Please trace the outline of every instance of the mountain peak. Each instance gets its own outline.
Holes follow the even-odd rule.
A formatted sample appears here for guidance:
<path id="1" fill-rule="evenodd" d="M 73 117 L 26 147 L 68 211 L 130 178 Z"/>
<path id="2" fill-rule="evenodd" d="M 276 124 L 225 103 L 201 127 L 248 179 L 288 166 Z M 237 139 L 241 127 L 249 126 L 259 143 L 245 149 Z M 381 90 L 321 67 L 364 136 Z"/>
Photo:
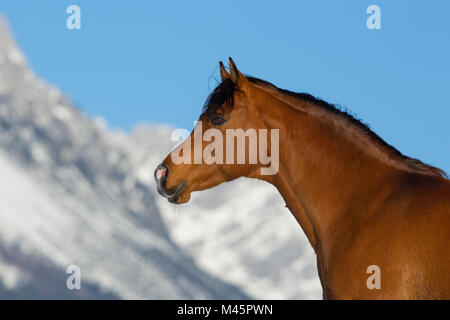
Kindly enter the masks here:
<path id="1" fill-rule="evenodd" d="M 5 64 L 3 63 L 9 62 L 13 64 L 20 65 L 24 66 L 26 63 L 26 59 L 22 53 L 19 49 L 9 28 L 7 20 L 4 16 L 0 15 L 0 65 Z"/>
<path id="2" fill-rule="evenodd" d="M 136 147 L 122 141 L 104 126 L 100 126 L 73 106 L 61 92 L 34 75 L 16 44 L 4 18 L 0 18 L 0 167 L 6 175 L 0 181 L 0 297 L 49 298 L 111 298 L 210 298 L 248 298 L 242 291 L 199 268 L 190 256 L 185 253 L 173 242 L 161 217 L 156 202 L 154 190 L 140 182 L 136 164 L 140 159 Z M 83 271 L 83 296 L 72 294 L 65 288 L 66 267 L 74 264 Z"/>

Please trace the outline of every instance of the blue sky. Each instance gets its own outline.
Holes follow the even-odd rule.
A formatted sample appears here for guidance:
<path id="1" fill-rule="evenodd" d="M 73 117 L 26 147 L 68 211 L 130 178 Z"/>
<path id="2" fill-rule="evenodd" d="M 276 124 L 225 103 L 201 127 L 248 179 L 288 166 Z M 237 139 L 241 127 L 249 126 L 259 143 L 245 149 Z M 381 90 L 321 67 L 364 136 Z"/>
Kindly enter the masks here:
<path id="1" fill-rule="evenodd" d="M 7 17 L 18 42 L 38 75 L 57 86 L 86 114 L 104 117 L 112 127 L 130 130 L 138 123 L 168 123 L 190 129 L 200 112 L 204 100 L 216 83 L 212 76 L 218 78 L 218 62 L 232 56 L 242 72 L 270 81 L 282 88 L 309 93 L 346 107 L 370 125 L 374 131 L 402 152 L 450 171 L 450 105 L 448 95 L 450 91 L 450 1 L 423 1 L 240 1 L 139 1 L 43 0 L 37 1 L 1 0 L 0 12 Z M 75 3 L 81 7 L 81 30 L 67 30 L 66 25 L 66 7 Z M 375 4 L 381 8 L 381 30 L 367 30 L 367 6 Z"/>

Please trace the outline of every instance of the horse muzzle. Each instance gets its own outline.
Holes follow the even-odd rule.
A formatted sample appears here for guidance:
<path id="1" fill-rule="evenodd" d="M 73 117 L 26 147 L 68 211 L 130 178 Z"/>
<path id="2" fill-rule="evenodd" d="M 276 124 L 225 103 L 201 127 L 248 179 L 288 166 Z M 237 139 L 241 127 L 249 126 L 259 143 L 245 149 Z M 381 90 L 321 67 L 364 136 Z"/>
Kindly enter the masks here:
<path id="1" fill-rule="evenodd" d="M 166 182 L 169 175 L 169 169 L 161 163 L 156 169 L 154 173 L 158 193 L 163 196 L 167 198 L 169 202 L 173 203 L 177 203 L 178 199 L 183 192 L 186 188 L 187 184 L 183 182 L 176 187 L 169 190 L 166 189 Z"/>

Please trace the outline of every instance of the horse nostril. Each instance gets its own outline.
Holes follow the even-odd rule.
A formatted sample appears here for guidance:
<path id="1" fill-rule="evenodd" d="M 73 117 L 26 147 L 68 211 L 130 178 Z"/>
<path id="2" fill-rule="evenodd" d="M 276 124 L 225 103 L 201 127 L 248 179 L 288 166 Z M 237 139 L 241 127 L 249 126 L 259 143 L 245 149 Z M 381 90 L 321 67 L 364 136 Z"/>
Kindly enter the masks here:
<path id="1" fill-rule="evenodd" d="M 164 179 L 167 177 L 168 173 L 168 168 L 161 164 L 156 168 L 155 173 L 155 178 L 158 183 L 159 183 Z"/>

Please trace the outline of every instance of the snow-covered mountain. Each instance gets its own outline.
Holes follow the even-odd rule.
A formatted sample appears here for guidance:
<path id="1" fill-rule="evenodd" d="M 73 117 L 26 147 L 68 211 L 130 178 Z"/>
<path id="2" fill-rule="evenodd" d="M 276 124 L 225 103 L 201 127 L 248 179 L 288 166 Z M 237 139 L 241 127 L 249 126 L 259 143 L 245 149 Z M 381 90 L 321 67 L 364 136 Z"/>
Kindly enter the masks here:
<path id="1" fill-rule="evenodd" d="M 190 203 L 180 206 L 171 205 L 156 193 L 153 178 L 153 169 L 170 151 L 173 144 L 170 140 L 171 128 L 166 126 L 139 126 L 130 135 L 109 129 L 103 121 L 90 119 L 73 107 L 63 94 L 34 75 L 0 19 L 0 171 L 3 177 L 0 181 L 0 297 L 83 298 L 242 298 L 247 296 L 267 299 L 290 298 L 294 299 L 321 298 L 321 290 L 316 269 L 314 252 L 275 188 L 260 181 L 240 179 L 200 193 L 194 193 Z M 82 290 L 67 291 L 65 267 L 72 264 L 79 265 L 82 272 Z"/>
<path id="2" fill-rule="evenodd" d="M 59 91 L 36 77 L 28 68 L 24 57 L 9 34 L 5 22 L 0 19 L 0 279 L 0 298 L 163 298 L 247 298 L 241 290 L 204 271 L 172 241 L 155 201 L 155 192 L 139 181 L 132 157 L 133 153 L 125 135 L 107 129 L 101 121 L 92 121 L 73 107 Z M 81 269 L 82 290 L 67 290 L 65 269 L 70 265 L 78 265 Z"/>

